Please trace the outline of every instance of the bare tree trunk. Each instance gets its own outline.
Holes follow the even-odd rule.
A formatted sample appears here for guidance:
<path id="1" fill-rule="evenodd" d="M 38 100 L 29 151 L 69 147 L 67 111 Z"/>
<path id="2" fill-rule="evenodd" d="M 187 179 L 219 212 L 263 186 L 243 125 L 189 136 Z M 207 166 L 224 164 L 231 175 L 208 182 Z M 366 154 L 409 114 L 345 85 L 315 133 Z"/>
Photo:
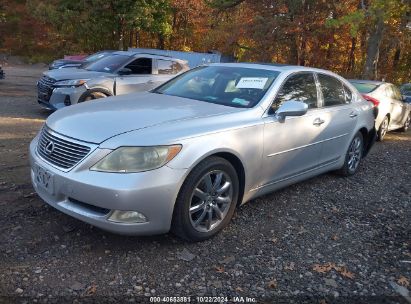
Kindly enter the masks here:
<path id="1" fill-rule="evenodd" d="M 363 71 L 362 77 L 366 79 L 373 79 L 376 74 L 376 67 L 378 63 L 379 48 L 382 40 L 384 28 L 384 22 L 383 17 L 381 12 L 377 16 L 376 24 L 372 29 L 368 41 L 366 60 L 365 65 Z"/>
<path id="2" fill-rule="evenodd" d="M 351 47 L 349 55 L 348 65 L 347 72 L 350 72 L 354 70 L 355 64 L 355 52 L 357 40 L 354 36 L 351 40 Z"/>

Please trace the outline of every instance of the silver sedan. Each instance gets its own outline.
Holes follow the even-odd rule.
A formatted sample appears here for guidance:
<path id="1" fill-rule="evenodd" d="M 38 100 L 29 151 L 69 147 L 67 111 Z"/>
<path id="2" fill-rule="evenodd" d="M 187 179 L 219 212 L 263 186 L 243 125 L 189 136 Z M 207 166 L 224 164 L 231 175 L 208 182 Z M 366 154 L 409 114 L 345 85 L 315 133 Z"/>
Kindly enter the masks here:
<path id="1" fill-rule="evenodd" d="M 36 191 L 45 202 L 71 216 L 111 232 L 136 235 L 166 233 L 170 230 L 184 239 L 199 241 L 212 237 L 228 224 L 236 207 L 259 196 L 322 173 L 336 170 L 345 176 L 354 174 L 375 140 L 373 105 L 364 99 L 352 85 L 337 75 L 327 71 L 303 67 L 256 64 L 215 64 L 196 68 L 178 76 L 153 91 L 109 98 L 66 108 L 51 115 L 42 129 L 30 144 L 31 178 Z"/>

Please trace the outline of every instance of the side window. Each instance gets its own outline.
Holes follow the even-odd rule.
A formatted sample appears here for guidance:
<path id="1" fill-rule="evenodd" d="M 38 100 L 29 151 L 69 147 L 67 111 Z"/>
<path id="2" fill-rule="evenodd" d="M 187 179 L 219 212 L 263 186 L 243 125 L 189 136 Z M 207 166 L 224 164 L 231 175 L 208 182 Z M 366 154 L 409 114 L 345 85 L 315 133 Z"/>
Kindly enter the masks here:
<path id="1" fill-rule="evenodd" d="M 271 112 L 275 112 L 281 104 L 287 101 L 298 101 L 306 103 L 308 106 L 308 108 L 317 108 L 317 89 L 313 73 L 300 73 L 290 77 L 285 81 L 277 95 L 271 107 Z"/>
<path id="2" fill-rule="evenodd" d="M 353 98 L 352 92 L 349 88 L 344 85 L 343 84 L 343 88 L 344 90 L 346 103 L 350 103 L 352 102 L 352 98 Z"/>
<path id="3" fill-rule="evenodd" d="M 337 79 L 331 76 L 323 74 L 318 74 L 318 78 L 320 83 L 324 102 L 324 107 L 335 106 L 345 104 L 347 103 L 346 98 L 346 93 L 341 82 Z"/>
<path id="4" fill-rule="evenodd" d="M 394 100 L 395 96 L 394 98 L 394 93 L 391 86 L 389 85 L 385 87 L 385 91 L 384 94 L 389 98 L 393 98 Z"/>
<path id="5" fill-rule="evenodd" d="M 139 58 L 128 64 L 125 68 L 129 68 L 132 72 L 132 74 L 152 74 L 152 59 L 150 58 Z"/>
<path id="6" fill-rule="evenodd" d="M 182 70 L 182 68 L 180 64 L 174 61 L 166 60 L 157 60 L 158 68 L 158 74 L 176 74 Z"/>
<path id="7" fill-rule="evenodd" d="M 400 91 L 396 86 L 392 86 L 392 89 L 394 93 L 394 98 L 397 100 L 402 100 L 402 96 Z"/>

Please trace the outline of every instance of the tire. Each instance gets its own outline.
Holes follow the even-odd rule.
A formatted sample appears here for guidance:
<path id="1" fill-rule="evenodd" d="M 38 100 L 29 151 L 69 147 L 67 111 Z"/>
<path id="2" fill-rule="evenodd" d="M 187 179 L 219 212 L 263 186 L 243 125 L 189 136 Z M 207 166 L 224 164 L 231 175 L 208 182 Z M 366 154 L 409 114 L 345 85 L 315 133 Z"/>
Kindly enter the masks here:
<path id="1" fill-rule="evenodd" d="M 404 132 L 406 132 L 409 128 L 411 124 L 411 114 L 410 112 L 405 122 L 404 123 L 403 127 L 400 129 L 399 130 L 399 131 Z"/>
<path id="2" fill-rule="evenodd" d="M 354 175 L 357 171 L 359 167 L 362 157 L 364 153 L 364 139 L 362 133 L 358 132 L 354 137 L 350 143 L 349 147 L 346 153 L 343 167 L 337 172 L 343 176 L 349 176 Z"/>
<path id="3" fill-rule="evenodd" d="M 211 238 L 219 232 L 230 222 L 237 204 L 239 192 L 239 180 L 236 171 L 229 161 L 219 157 L 209 157 L 198 164 L 188 175 L 181 188 L 177 198 L 174 210 L 171 231 L 176 235 L 183 239 L 190 241 L 202 241 Z"/>
<path id="4" fill-rule="evenodd" d="M 79 98 L 79 99 L 78 103 L 90 101 L 97 99 L 108 97 L 110 95 L 108 95 L 103 92 L 96 90 L 90 90 L 86 92 Z"/>
<path id="5" fill-rule="evenodd" d="M 378 137 L 377 138 L 378 141 L 383 141 L 384 138 L 388 130 L 389 122 L 389 117 L 387 116 L 386 115 L 381 123 L 377 133 Z"/>

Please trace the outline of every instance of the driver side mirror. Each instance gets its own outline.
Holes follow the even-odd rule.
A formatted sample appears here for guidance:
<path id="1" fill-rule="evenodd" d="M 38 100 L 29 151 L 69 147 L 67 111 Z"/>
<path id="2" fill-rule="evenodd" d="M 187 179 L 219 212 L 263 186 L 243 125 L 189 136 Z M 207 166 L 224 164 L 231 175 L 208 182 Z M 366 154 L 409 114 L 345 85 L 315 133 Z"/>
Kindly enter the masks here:
<path id="1" fill-rule="evenodd" d="M 128 68 L 121 68 L 118 72 L 119 75 L 128 75 L 132 74 L 132 70 Z"/>
<path id="2" fill-rule="evenodd" d="M 307 113 L 308 107 L 308 105 L 302 102 L 294 101 L 286 101 L 281 105 L 275 113 L 279 121 L 284 121 L 284 119 L 288 116 L 301 116 Z"/>

